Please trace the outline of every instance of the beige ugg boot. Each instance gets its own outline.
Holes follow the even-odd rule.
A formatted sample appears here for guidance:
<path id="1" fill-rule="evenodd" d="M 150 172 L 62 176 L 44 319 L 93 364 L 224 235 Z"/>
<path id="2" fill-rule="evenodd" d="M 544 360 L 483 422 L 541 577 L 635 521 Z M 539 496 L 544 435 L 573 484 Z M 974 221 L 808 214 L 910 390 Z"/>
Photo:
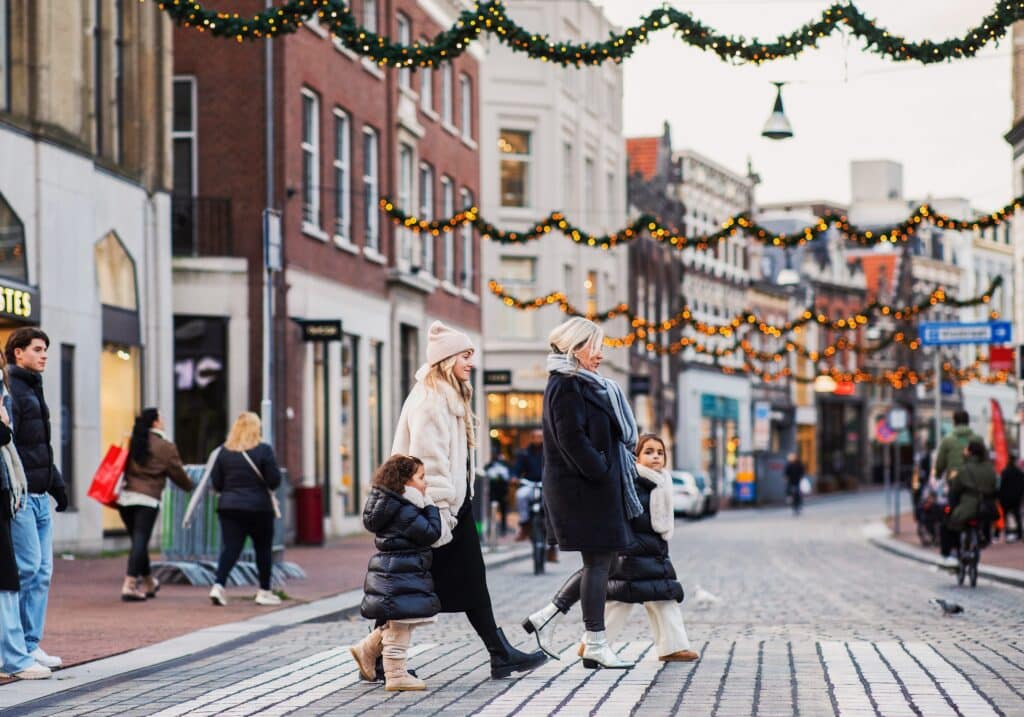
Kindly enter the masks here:
<path id="1" fill-rule="evenodd" d="M 352 655 L 359 669 L 360 676 L 363 680 L 371 682 L 375 681 L 375 665 L 377 658 L 381 656 L 383 648 L 382 641 L 382 629 L 377 627 L 361 642 L 349 648 Z"/>
<path id="2" fill-rule="evenodd" d="M 123 583 L 121 595 L 121 600 L 130 602 L 139 601 L 146 601 L 146 593 L 139 589 L 138 580 L 134 577 L 126 576 Z"/>
<path id="3" fill-rule="evenodd" d="M 406 670 L 406 654 L 411 641 L 412 626 L 390 620 L 383 632 L 382 638 L 383 646 L 383 663 L 385 674 L 385 691 L 421 691 L 426 689 L 425 683 L 421 680 L 410 675 Z"/>

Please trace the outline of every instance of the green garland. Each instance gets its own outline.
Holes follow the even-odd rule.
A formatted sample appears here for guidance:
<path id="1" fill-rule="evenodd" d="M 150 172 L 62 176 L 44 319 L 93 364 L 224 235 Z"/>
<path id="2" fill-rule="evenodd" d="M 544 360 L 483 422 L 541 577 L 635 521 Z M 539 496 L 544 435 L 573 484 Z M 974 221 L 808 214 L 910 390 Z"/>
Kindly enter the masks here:
<path id="1" fill-rule="evenodd" d="M 691 14 L 668 6 L 653 11 L 625 30 L 610 34 L 607 40 L 579 43 L 558 41 L 524 28 L 509 17 L 501 0 L 479 1 L 473 10 L 463 10 L 454 24 L 426 44 L 400 45 L 359 25 L 349 3 L 344 0 L 290 0 L 251 17 L 207 9 L 199 2 L 184 0 L 159 0 L 158 5 L 175 23 L 239 41 L 279 36 L 295 32 L 313 13 L 346 47 L 386 67 L 434 66 L 464 53 L 469 43 L 484 33 L 491 34 L 514 51 L 564 66 L 597 65 L 607 61 L 619 62 L 632 55 L 637 46 L 645 43 L 652 32 L 668 30 L 688 45 L 713 53 L 726 62 L 759 64 L 771 60 L 796 57 L 843 28 L 866 44 L 864 49 L 896 61 L 912 61 L 928 64 L 974 56 L 984 46 L 1003 37 L 1014 22 L 1024 18 L 1024 4 L 1019 0 L 999 0 L 989 14 L 961 38 L 915 42 L 887 31 L 851 2 L 832 4 L 816 19 L 791 32 L 769 41 L 726 35 L 702 23 Z"/>
<path id="2" fill-rule="evenodd" d="M 763 243 L 778 247 L 791 248 L 817 240 L 833 225 L 844 236 L 855 243 L 868 247 L 888 242 L 895 243 L 907 241 L 922 223 L 930 223 L 941 228 L 957 230 L 982 230 L 1007 222 L 1024 203 L 1024 194 L 991 213 L 974 220 L 956 219 L 937 212 L 928 204 L 922 204 L 902 222 L 872 230 L 860 228 L 850 223 L 844 214 L 827 214 L 816 223 L 791 234 L 778 234 L 752 220 L 747 214 L 738 214 L 726 220 L 722 228 L 712 234 L 690 237 L 676 233 L 666 226 L 655 215 L 643 214 L 619 231 L 610 234 L 594 235 L 569 221 L 562 212 L 554 211 L 524 231 L 503 230 L 481 217 L 476 207 L 466 209 L 447 218 L 427 222 L 407 214 L 386 198 L 380 200 L 381 208 L 393 221 L 415 232 L 441 233 L 450 231 L 463 224 L 470 223 L 485 238 L 505 244 L 515 244 L 537 240 L 556 230 L 577 243 L 606 250 L 636 240 L 646 231 L 653 239 L 681 250 L 690 248 L 705 250 L 742 231 Z"/>

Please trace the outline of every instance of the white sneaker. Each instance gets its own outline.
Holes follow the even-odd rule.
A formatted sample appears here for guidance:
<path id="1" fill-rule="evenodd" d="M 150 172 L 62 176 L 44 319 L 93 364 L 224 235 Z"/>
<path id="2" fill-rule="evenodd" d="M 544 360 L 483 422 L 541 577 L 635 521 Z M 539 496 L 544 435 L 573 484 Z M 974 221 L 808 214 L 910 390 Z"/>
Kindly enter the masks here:
<path id="1" fill-rule="evenodd" d="M 218 584 L 214 584 L 210 591 L 209 596 L 213 604 L 217 606 L 225 606 L 229 603 L 223 586 Z"/>
<path id="2" fill-rule="evenodd" d="M 38 648 L 29 655 L 39 664 L 48 668 L 58 668 L 63 666 L 63 660 L 59 657 L 48 655 L 41 647 L 36 647 Z"/>
<path id="3" fill-rule="evenodd" d="M 281 605 L 281 599 L 271 591 L 260 589 L 255 596 L 255 601 L 258 605 L 267 606 L 277 606 Z"/>
<path id="4" fill-rule="evenodd" d="M 24 680 L 31 680 L 46 679 L 52 677 L 52 671 L 47 667 L 39 663 L 35 663 L 24 670 L 13 674 L 13 677 Z"/>
<path id="5" fill-rule="evenodd" d="M 950 556 L 941 557 L 939 562 L 940 562 L 941 567 L 948 568 L 954 568 L 958 567 L 959 563 L 958 559 L 954 556 L 950 555 Z"/>

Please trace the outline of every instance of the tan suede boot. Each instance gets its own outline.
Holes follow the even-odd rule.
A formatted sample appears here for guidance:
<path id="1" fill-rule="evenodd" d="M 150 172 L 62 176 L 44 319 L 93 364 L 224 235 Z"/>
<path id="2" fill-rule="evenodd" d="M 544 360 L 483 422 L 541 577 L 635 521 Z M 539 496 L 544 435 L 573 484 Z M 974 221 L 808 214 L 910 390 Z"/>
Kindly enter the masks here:
<path id="1" fill-rule="evenodd" d="M 383 648 L 382 641 L 382 629 L 378 627 L 373 630 L 363 641 L 349 648 L 352 655 L 359 669 L 360 676 L 363 680 L 371 682 L 375 681 L 375 665 L 377 658 L 381 656 Z"/>
<path id="2" fill-rule="evenodd" d="M 384 629 L 382 637 L 383 647 L 383 663 L 385 674 L 385 691 L 421 691 L 427 688 L 423 681 L 408 674 L 406 670 L 406 654 L 411 641 L 412 626 L 390 621 Z"/>
<path id="3" fill-rule="evenodd" d="M 135 577 L 126 576 L 123 583 L 121 597 L 122 601 L 137 602 L 146 600 L 146 595 L 143 591 L 139 589 L 138 581 Z"/>

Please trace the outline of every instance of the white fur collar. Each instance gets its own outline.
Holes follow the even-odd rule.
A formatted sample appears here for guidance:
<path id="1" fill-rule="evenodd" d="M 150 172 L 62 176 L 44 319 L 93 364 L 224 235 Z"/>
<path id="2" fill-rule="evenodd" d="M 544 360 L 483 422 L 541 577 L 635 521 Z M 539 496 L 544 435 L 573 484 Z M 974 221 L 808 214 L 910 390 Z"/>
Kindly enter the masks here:
<path id="1" fill-rule="evenodd" d="M 654 483 L 657 487 L 662 487 L 670 484 L 671 480 L 670 474 L 666 470 L 656 471 L 637 462 L 636 467 L 639 475 Z"/>
<path id="2" fill-rule="evenodd" d="M 464 403 L 455 388 L 443 381 L 439 381 L 432 387 L 427 387 L 424 380 L 431 368 L 429 364 L 423 364 L 416 372 L 415 377 L 419 385 L 423 385 L 423 390 L 429 394 L 433 393 L 445 401 L 449 411 L 457 418 L 464 418 L 466 412 Z"/>
<path id="3" fill-rule="evenodd" d="M 405 485 L 402 497 L 409 502 L 421 509 L 423 509 L 426 505 L 425 495 L 415 488 L 409 485 Z"/>

